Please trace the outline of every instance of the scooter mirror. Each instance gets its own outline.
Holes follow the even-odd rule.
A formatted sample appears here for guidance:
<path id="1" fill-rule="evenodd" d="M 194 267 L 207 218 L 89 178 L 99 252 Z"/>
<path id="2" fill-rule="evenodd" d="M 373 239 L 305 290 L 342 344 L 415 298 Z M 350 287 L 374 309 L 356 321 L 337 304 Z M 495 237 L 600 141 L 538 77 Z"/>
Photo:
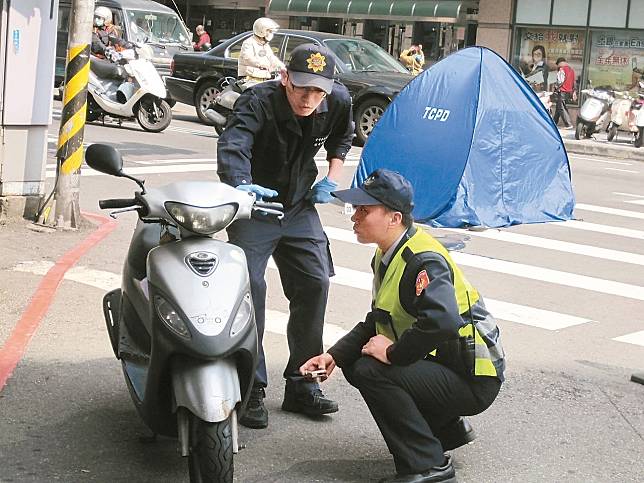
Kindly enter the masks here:
<path id="1" fill-rule="evenodd" d="M 92 144 L 87 149 L 85 155 L 85 159 L 88 165 L 93 169 L 102 173 L 114 176 L 121 177 L 123 176 L 123 161 L 121 155 L 114 147 L 103 144 Z"/>

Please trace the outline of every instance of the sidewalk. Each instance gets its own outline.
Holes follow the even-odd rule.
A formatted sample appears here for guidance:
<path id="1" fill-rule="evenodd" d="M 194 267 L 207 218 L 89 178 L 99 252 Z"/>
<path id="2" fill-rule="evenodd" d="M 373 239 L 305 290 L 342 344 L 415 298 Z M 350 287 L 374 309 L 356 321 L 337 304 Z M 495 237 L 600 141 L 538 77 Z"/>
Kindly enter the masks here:
<path id="1" fill-rule="evenodd" d="M 564 142 L 566 149 L 569 154 L 579 154 L 590 155 L 644 162 L 644 148 L 635 148 L 632 142 L 632 136 L 624 132 L 619 132 L 615 140 L 612 143 L 607 141 L 605 132 L 596 133 L 591 139 L 576 140 L 574 129 L 567 130 L 559 128 L 559 131 Z"/>

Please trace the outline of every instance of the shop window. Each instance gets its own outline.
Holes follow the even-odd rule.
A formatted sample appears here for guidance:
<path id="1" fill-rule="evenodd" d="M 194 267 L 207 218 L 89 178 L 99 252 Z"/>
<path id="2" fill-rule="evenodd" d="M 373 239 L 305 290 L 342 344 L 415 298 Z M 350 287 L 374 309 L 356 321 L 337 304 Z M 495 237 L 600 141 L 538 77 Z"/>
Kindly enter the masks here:
<path id="1" fill-rule="evenodd" d="M 575 72 L 577 78 L 580 79 L 582 75 L 585 43 L 584 30 L 570 29 L 550 29 L 537 27 L 517 28 L 517 42 L 513 62 L 514 66 L 535 91 L 554 91 L 556 86 L 557 71 L 556 60 L 561 57 L 565 58 Z"/>
<path id="2" fill-rule="evenodd" d="M 610 86 L 617 90 L 637 90 L 639 81 L 644 71 L 644 31 L 603 30 L 591 32 L 591 40 L 590 61 L 588 67 L 588 80 L 595 86 Z"/>
<path id="3" fill-rule="evenodd" d="M 626 17 L 628 2 L 628 0 L 612 0 L 608 1 L 596 1 L 592 2 L 591 9 L 590 26 L 607 27 L 615 27 L 624 28 L 626 25 Z"/>
<path id="4" fill-rule="evenodd" d="M 517 0 L 516 15 L 516 23 L 545 24 L 550 24 L 550 14 L 551 0 Z"/>
<path id="5" fill-rule="evenodd" d="M 629 28 L 644 28 L 644 1 L 631 1 L 630 11 L 629 18 Z"/>
<path id="6" fill-rule="evenodd" d="M 553 25 L 569 25 L 586 26 L 588 18 L 588 12 L 589 0 L 554 0 L 552 22 Z"/>

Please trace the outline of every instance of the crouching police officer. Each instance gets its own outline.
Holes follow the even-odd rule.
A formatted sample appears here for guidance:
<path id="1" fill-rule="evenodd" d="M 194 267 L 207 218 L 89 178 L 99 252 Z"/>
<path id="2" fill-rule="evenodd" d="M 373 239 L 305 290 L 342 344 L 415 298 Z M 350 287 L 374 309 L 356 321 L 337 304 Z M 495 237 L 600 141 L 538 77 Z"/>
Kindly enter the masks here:
<path id="1" fill-rule="evenodd" d="M 413 191 L 410 183 L 397 173 L 380 168 L 371 174 L 360 187 L 332 193 L 341 200 L 354 205 L 353 228 L 359 242 L 378 244 L 372 264 L 374 273 L 372 311 L 345 336 L 325 353 L 310 359 L 300 369 L 302 374 L 323 368 L 329 376 L 336 365 L 342 368 L 347 381 L 360 391 L 393 456 L 397 475 L 381 481 L 404 482 L 423 482 L 456 481 L 450 457 L 444 452 L 473 441 L 473 430 L 461 416 L 478 414 L 490 406 L 499 392 L 504 376 L 504 357 L 495 320 L 487 311 L 481 297 L 452 260 L 445 248 L 431 236 L 412 223 Z"/>
<path id="2" fill-rule="evenodd" d="M 325 48 L 311 44 L 304 44 L 293 49 L 287 70 L 282 71 L 280 80 L 263 82 L 245 90 L 236 102 L 234 112 L 218 142 L 218 174 L 222 181 L 243 190 L 283 203 L 286 216 L 281 220 L 254 214 L 250 220 L 236 221 L 228 230 L 229 240 L 243 249 L 246 255 L 260 345 L 259 364 L 245 415 L 240 418 L 240 423 L 250 428 L 265 428 L 268 423 L 268 413 L 263 402 L 268 381 L 262 341 L 265 324 L 266 283 L 264 277 L 268 259 L 272 256 L 278 268 L 284 292 L 290 303 L 290 314 L 287 327 L 287 334 L 290 356 L 283 375 L 287 382 L 282 410 L 316 415 L 338 411 L 337 403 L 324 397 L 317 384 L 304 379 L 299 372 L 300 364 L 322 351 L 322 335 L 330 278 L 333 272 L 327 239 L 314 204 L 332 201 L 330 192 L 336 189 L 344 159 L 351 146 L 353 131 L 351 101 L 347 88 L 333 79 L 335 65 L 332 54 Z M 323 145 L 327 153 L 328 175 L 314 185 L 318 171 L 313 157 Z"/>

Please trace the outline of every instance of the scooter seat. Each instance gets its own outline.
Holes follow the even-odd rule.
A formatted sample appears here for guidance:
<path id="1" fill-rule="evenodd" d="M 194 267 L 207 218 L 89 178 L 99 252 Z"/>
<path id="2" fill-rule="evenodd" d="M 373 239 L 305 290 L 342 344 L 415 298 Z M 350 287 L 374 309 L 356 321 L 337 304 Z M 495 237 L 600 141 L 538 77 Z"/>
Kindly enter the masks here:
<path id="1" fill-rule="evenodd" d="M 100 59 L 94 56 L 90 56 L 90 68 L 97 77 L 104 79 L 111 79 L 122 80 L 127 78 L 127 74 L 122 67 L 106 60 Z"/>

